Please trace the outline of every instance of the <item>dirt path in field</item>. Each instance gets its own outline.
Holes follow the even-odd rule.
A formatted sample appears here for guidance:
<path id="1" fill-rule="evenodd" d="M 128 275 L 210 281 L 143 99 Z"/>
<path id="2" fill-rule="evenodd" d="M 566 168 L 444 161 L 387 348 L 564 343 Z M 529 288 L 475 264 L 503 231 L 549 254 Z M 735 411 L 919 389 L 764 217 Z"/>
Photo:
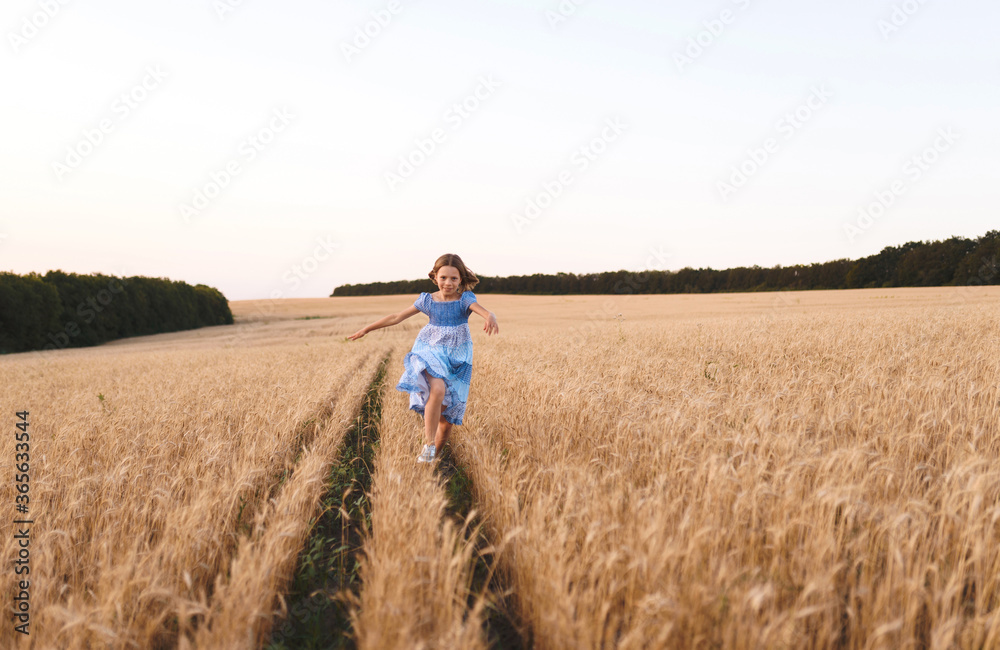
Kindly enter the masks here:
<path id="1" fill-rule="evenodd" d="M 271 650 L 300 647 L 375 648 L 411 647 L 420 638 L 447 648 L 529 648 L 525 628 L 513 617 L 506 582 L 492 569 L 493 557 L 473 509 L 470 478 L 447 447 L 435 466 L 416 465 L 414 458 L 420 447 L 416 415 L 406 409 L 407 396 L 392 391 L 392 363 L 402 352 L 394 349 L 384 358 L 372 378 L 354 423 L 345 435 L 337 457 L 326 476 L 318 514 L 309 521 L 310 532 L 297 559 L 294 580 L 286 594 L 287 615 L 277 617 L 266 647 Z M 308 421 L 301 428 L 297 443 L 309 445 L 318 434 Z M 294 474 L 295 461 L 287 471 Z"/>
<path id="2" fill-rule="evenodd" d="M 298 559 L 293 583 L 287 597 L 288 615 L 276 623 L 267 648 L 273 650 L 302 647 L 355 648 L 351 627 L 351 603 L 356 602 L 360 587 L 358 559 L 363 543 L 363 526 L 366 516 L 367 494 L 370 489 L 374 452 L 379 440 L 379 423 L 386 370 L 393 356 L 391 351 L 384 357 L 375 372 L 354 422 L 344 437 L 337 459 L 326 476 L 318 514 L 312 518 L 310 534 Z"/>
<path id="3" fill-rule="evenodd" d="M 488 604 L 484 621 L 484 631 L 490 648 L 519 650 L 532 647 L 530 640 L 530 630 L 516 616 L 509 596 L 510 590 L 504 575 L 493 569 L 494 556 L 487 553 L 490 543 L 480 529 L 476 541 L 476 563 L 474 571 L 473 591 L 480 591 L 488 580 Z M 466 521 L 474 507 L 471 480 L 465 469 L 447 446 L 437 464 L 437 471 L 444 480 L 448 499 L 447 515 L 459 525 Z M 473 527 L 479 526 L 478 517 L 473 516 Z"/>

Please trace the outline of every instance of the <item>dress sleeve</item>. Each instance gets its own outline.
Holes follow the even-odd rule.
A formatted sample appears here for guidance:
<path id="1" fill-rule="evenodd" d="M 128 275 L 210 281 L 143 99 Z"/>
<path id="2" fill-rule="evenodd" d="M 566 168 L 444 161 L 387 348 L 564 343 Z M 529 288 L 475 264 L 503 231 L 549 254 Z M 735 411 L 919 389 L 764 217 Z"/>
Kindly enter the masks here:
<path id="1" fill-rule="evenodd" d="M 470 307 L 472 303 L 477 302 L 475 294 L 471 291 L 466 291 L 462 297 L 462 301 L 463 312 L 467 314 L 471 313 Z"/>
<path id="2" fill-rule="evenodd" d="M 418 296 L 413 305 L 413 306 L 423 313 L 427 314 L 424 301 L 425 301 L 425 296 L 429 295 L 425 291 Z"/>

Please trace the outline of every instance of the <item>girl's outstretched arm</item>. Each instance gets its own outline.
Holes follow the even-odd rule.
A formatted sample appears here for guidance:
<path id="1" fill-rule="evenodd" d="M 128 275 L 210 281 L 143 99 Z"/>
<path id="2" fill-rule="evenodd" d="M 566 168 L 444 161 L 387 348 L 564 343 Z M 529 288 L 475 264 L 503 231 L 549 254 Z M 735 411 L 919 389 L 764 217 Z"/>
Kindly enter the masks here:
<path id="1" fill-rule="evenodd" d="M 499 332 L 499 328 L 494 313 L 488 311 L 481 306 L 479 302 L 473 302 L 469 308 L 474 312 L 482 316 L 486 321 L 484 328 L 488 335 Z"/>
<path id="2" fill-rule="evenodd" d="M 348 340 L 355 340 L 374 330 L 394 325 L 420 312 L 415 306 L 411 305 L 400 312 L 386 316 L 347 337 Z"/>

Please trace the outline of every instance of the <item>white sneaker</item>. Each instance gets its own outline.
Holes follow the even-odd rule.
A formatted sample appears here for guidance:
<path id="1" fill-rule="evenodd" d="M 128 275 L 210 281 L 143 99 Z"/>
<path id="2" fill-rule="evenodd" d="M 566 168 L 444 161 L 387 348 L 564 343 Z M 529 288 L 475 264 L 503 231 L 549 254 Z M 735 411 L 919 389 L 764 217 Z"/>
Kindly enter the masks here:
<path id="1" fill-rule="evenodd" d="M 436 451 L 434 445 L 427 445 L 425 444 L 421 453 L 416 459 L 418 463 L 427 463 L 435 461 L 435 455 Z"/>

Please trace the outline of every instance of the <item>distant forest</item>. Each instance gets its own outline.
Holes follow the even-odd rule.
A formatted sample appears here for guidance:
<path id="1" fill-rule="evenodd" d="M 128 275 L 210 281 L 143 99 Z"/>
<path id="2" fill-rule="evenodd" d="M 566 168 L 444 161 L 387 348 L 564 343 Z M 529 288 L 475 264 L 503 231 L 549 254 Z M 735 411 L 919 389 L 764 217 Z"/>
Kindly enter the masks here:
<path id="1" fill-rule="evenodd" d="M 971 285 L 1000 285 L 997 265 L 1000 260 L 1000 231 L 993 230 L 976 239 L 953 237 L 943 241 L 909 242 L 900 246 L 887 247 L 877 254 L 855 260 L 843 259 L 806 265 L 763 267 L 740 267 L 722 270 L 686 267 L 677 271 L 654 270 L 638 272 L 624 270 L 585 274 L 565 273 L 502 277 L 477 276 L 480 281 L 473 291 L 477 293 L 494 293 L 540 295 L 583 294 L 645 294 L 737 292 Z M 418 293 L 437 289 L 428 277 L 423 279 L 336 286 L 330 297 Z"/>
<path id="2" fill-rule="evenodd" d="M 122 278 L 98 274 L 82 275 L 55 270 L 42 275 L 32 273 L 24 276 L 0 271 L 0 353 L 89 346 L 124 337 L 190 329 L 211 325 L 233 324 L 233 318 L 227 299 L 217 289 L 201 284 L 193 286 L 181 281 L 137 276 Z"/>

